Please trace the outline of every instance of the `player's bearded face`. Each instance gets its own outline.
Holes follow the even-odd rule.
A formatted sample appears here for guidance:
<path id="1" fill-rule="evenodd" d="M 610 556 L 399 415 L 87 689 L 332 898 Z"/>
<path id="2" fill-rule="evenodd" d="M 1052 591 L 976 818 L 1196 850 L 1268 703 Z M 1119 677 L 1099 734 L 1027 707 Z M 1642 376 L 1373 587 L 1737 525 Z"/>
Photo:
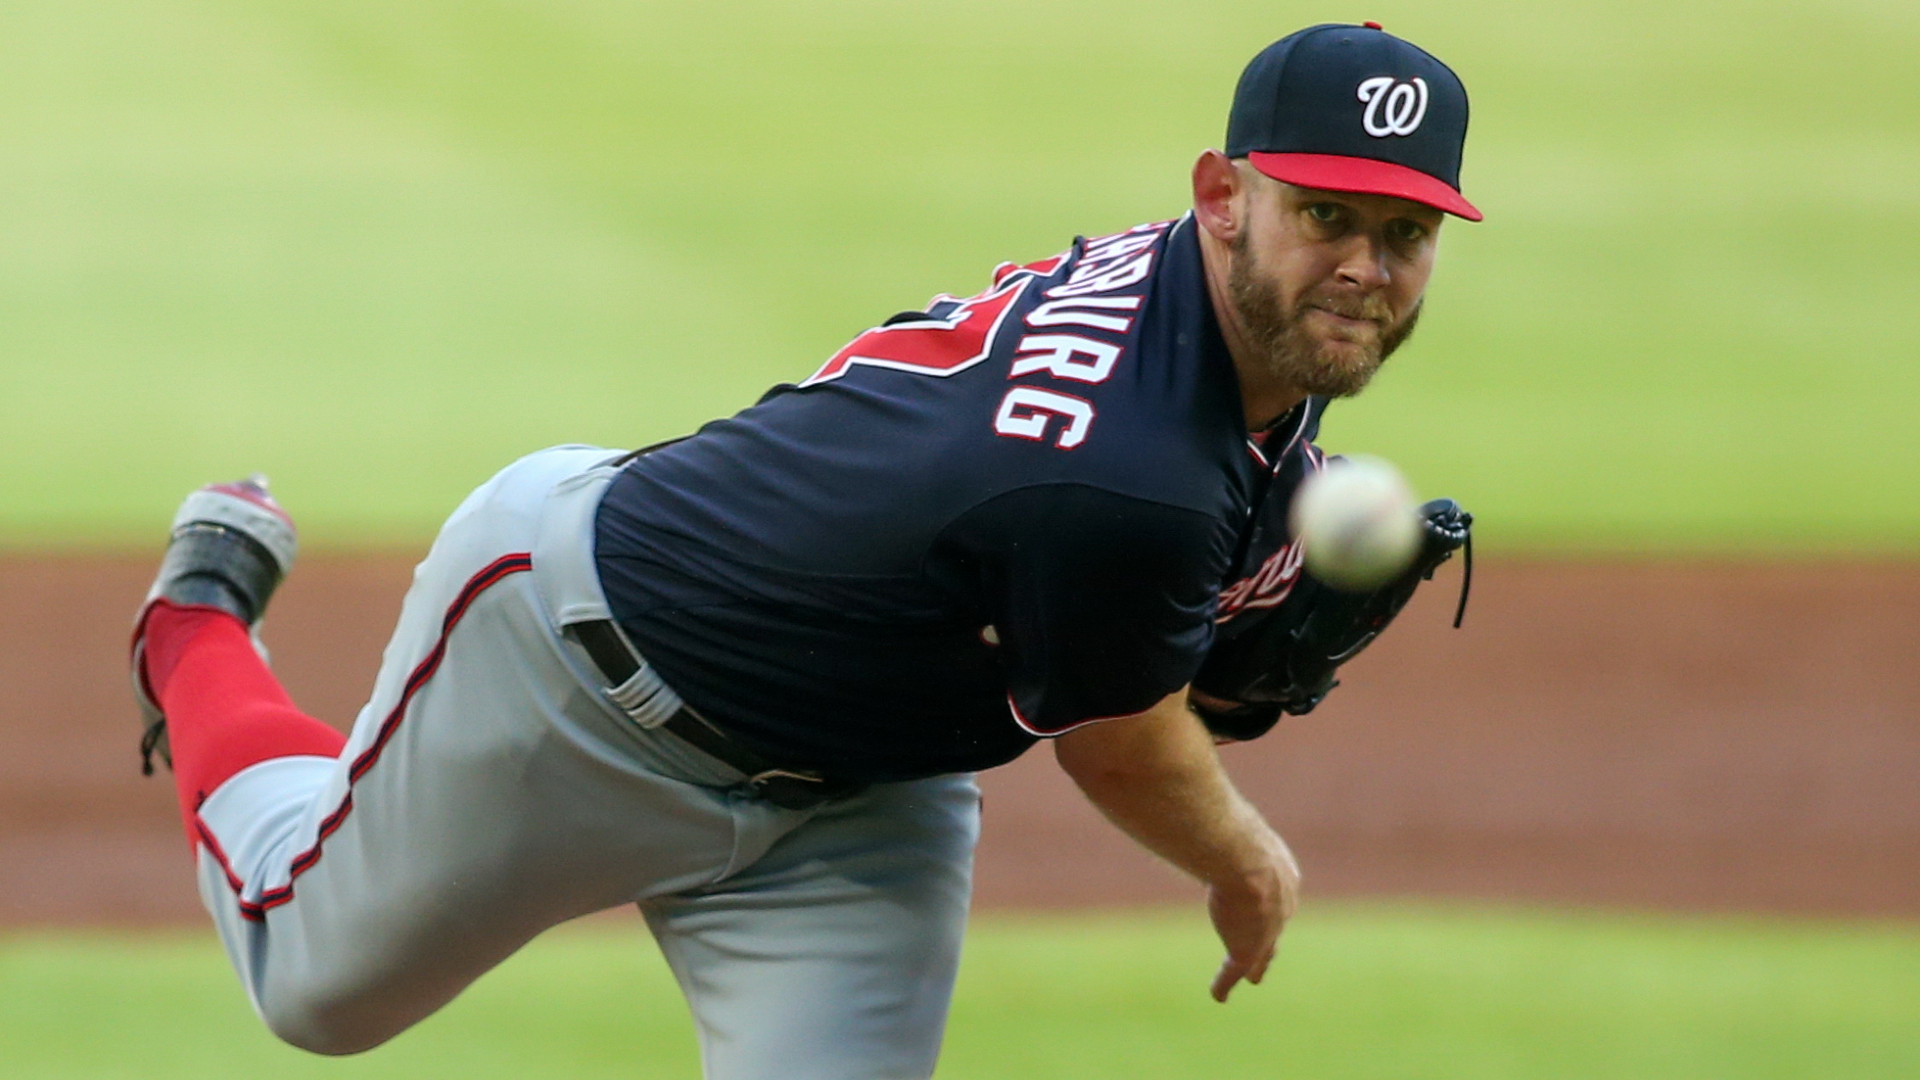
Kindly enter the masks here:
<path id="1" fill-rule="evenodd" d="M 1378 292 L 1359 296 L 1323 285 L 1307 289 L 1289 304 L 1280 279 L 1258 263 L 1248 229 L 1235 235 L 1227 287 L 1247 340 L 1275 377 L 1308 394 L 1331 397 L 1351 396 L 1363 389 L 1386 359 L 1410 337 L 1417 325 L 1421 304 L 1419 300 L 1397 322 L 1386 298 Z M 1360 328 L 1317 332 L 1307 314 L 1317 308 L 1364 323 Z"/>

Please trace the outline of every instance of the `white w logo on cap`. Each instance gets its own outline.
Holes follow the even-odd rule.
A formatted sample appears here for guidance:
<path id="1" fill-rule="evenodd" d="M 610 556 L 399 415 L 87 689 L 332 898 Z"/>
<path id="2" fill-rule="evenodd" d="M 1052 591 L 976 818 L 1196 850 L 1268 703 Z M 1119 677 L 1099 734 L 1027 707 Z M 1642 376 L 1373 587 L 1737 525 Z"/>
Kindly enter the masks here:
<path id="1" fill-rule="evenodd" d="M 1414 77 L 1408 82 L 1398 82 L 1391 76 L 1377 76 L 1366 79 L 1358 85 L 1357 99 L 1366 104 L 1363 120 L 1366 133 L 1377 138 L 1410 135 L 1419 127 L 1427 110 L 1429 99 L 1428 85 L 1422 78 Z"/>

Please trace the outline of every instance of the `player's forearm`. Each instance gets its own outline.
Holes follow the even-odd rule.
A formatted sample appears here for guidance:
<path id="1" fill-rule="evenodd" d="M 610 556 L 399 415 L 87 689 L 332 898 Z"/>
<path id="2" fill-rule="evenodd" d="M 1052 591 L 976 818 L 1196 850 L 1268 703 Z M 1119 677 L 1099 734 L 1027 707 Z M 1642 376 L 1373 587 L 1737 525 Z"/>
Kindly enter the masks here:
<path id="1" fill-rule="evenodd" d="M 1264 891 L 1282 887 L 1276 876 L 1292 866 L 1283 844 L 1254 809 L 1234 788 L 1219 762 L 1211 737 L 1184 706 L 1184 690 L 1137 717 L 1094 724 L 1056 739 L 1056 758 L 1085 794 L 1112 821 L 1142 845 L 1211 886 Z"/>

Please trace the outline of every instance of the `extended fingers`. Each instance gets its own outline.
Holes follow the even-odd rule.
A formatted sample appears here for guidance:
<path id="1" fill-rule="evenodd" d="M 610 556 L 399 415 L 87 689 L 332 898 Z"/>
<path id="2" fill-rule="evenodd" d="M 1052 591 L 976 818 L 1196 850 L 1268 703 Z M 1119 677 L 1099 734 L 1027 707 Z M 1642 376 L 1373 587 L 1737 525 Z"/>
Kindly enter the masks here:
<path id="1" fill-rule="evenodd" d="M 1225 957 L 1212 983 L 1211 994 L 1215 1001 L 1224 1003 L 1235 986 L 1243 979 L 1249 983 L 1257 985 L 1262 981 L 1276 953 L 1277 945 L 1270 941 L 1264 951 L 1250 962 L 1238 959 L 1231 953 Z"/>
<path id="2" fill-rule="evenodd" d="M 1223 962 L 1212 983 L 1211 995 L 1216 1002 L 1225 1003 L 1232 989 L 1241 979 L 1245 973 L 1245 967 L 1228 956 Z"/>
<path id="3" fill-rule="evenodd" d="M 1257 985 L 1262 982 L 1276 952 L 1276 946 L 1270 945 L 1263 956 L 1247 970 L 1245 977 L 1249 983 Z"/>
<path id="4" fill-rule="evenodd" d="M 1233 951 L 1226 956 L 1212 983 L 1211 996 L 1218 1002 L 1225 1002 L 1233 989 L 1242 979 L 1256 985 L 1262 981 L 1276 953 L 1277 940 L 1270 938 L 1263 949 L 1248 960 L 1236 958 Z"/>

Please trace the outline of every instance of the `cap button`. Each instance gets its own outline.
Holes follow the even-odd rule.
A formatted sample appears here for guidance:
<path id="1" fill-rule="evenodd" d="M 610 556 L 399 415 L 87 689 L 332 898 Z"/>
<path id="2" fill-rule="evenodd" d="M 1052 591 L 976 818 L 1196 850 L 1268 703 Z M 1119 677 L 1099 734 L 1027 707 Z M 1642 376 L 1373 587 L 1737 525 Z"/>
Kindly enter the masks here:
<path id="1" fill-rule="evenodd" d="M 1363 23 L 1364 27 L 1375 30 L 1383 30 L 1384 28 L 1381 23 L 1374 21 L 1368 21 Z"/>

